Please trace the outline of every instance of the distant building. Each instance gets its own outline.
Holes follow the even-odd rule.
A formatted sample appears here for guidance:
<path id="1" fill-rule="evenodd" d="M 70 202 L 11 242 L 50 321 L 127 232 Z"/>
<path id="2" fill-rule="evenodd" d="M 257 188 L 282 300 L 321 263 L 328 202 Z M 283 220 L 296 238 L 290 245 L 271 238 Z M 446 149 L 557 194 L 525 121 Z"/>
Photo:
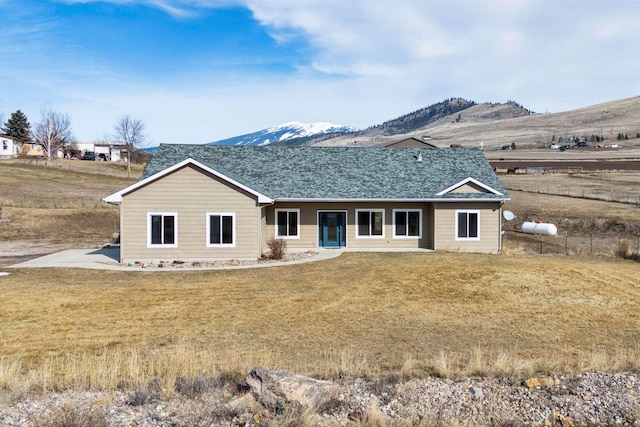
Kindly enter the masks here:
<path id="1" fill-rule="evenodd" d="M 35 142 L 26 142 L 22 144 L 22 155 L 29 158 L 42 158 L 46 157 L 46 152 L 43 145 L 39 143 Z"/>
<path id="2" fill-rule="evenodd" d="M 6 159 L 13 158 L 19 156 L 21 152 L 20 148 L 20 144 L 9 136 L 0 134 L 0 159 Z"/>

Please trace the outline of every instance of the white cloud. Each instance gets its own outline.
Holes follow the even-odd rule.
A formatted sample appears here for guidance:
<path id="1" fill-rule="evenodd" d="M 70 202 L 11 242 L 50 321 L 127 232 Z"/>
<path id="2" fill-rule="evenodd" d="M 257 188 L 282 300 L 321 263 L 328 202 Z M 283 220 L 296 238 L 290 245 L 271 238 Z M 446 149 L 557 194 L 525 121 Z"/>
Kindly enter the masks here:
<path id="1" fill-rule="evenodd" d="M 249 75 L 228 76 L 197 74 L 187 69 L 160 82 L 143 82 L 87 60 L 51 70 L 24 70 L 19 79 L 38 82 L 23 99 L 32 103 L 31 112 L 37 113 L 44 102 L 72 116 L 77 135 L 83 138 L 98 138 L 110 130 L 119 116 L 126 113 L 144 120 L 154 142 L 207 142 L 294 120 L 304 122 L 325 121 L 360 127 L 369 126 L 452 96 L 462 96 L 479 102 L 515 100 L 536 111 L 559 111 L 640 94 L 640 82 L 635 75 L 640 66 L 635 47 L 640 36 L 640 12 L 634 1 L 522 0 L 398 0 L 392 1 L 360 0 L 110 0 L 118 4 L 142 4 L 162 10 L 177 19 L 188 20 L 206 9 L 233 6 L 247 7 L 275 40 L 283 44 L 301 38 L 311 46 L 310 56 L 301 59 L 297 71 L 276 79 L 257 71 Z M 71 4 L 98 0 L 60 0 Z M 6 66 L 0 74 L 6 76 Z"/>

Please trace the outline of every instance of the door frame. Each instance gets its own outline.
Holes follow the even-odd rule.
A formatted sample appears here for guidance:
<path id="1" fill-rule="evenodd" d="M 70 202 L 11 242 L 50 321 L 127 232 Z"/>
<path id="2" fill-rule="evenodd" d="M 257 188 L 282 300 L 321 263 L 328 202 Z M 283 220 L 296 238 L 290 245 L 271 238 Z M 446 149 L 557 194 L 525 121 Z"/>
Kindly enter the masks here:
<path id="1" fill-rule="evenodd" d="M 316 228 L 316 243 L 317 247 L 325 247 L 320 245 L 320 233 L 321 217 L 320 219 L 322 213 L 344 213 L 344 246 L 338 245 L 337 248 L 348 247 L 348 211 L 345 209 L 318 209 L 316 217 L 317 217 Z"/>

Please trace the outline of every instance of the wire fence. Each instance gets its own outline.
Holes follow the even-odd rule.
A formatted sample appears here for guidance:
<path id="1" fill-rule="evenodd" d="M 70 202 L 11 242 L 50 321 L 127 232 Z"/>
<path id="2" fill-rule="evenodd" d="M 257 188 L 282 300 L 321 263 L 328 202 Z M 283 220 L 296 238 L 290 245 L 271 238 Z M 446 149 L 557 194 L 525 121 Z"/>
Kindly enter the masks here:
<path id="1" fill-rule="evenodd" d="M 526 183 L 511 183 L 505 186 L 507 190 L 535 193 L 585 199 L 607 201 L 621 203 L 640 205 L 640 192 L 601 187 L 589 187 L 542 183 L 536 184 Z"/>
<path id="2" fill-rule="evenodd" d="M 594 256 L 617 257 L 631 259 L 640 259 L 640 235 L 599 235 L 595 234 L 583 235 L 576 235 L 568 234 L 552 236 L 527 234 L 522 232 L 510 230 L 505 232 L 503 244 L 506 250 L 516 250 L 520 249 L 528 252 L 542 254 L 554 254 L 570 256 Z"/>

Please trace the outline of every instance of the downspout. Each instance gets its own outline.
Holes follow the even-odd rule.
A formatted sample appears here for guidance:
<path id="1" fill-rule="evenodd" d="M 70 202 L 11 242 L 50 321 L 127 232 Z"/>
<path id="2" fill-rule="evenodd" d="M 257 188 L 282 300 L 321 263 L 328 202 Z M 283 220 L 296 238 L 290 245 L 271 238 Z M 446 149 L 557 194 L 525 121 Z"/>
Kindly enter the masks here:
<path id="1" fill-rule="evenodd" d="M 275 199 L 268 204 L 259 205 L 259 233 L 258 251 L 257 258 L 260 258 L 263 254 L 262 255 L 263 249 L 263 242 L 267 243 L 266 242 L 267 238 L 266 234 L 268 225 L 268 220 L 266 210 L 265 213 L 265 226 L 263 231 L 262 222 L 262 217 L 261 212 L 262 210 L 274 205 Z M 263 239 L 264 236 L 264 241 Z"/>
<path id="2" fill-rule="evenodd" d="M 503 199 L 500 203 L 499 210 L 498 223 L 499 221 L 499 246 L 498 253 L 502 253 L 503 243 L 503 229 L 505 222 L 503 222 L 502 210 L 505 202 Z"/>

